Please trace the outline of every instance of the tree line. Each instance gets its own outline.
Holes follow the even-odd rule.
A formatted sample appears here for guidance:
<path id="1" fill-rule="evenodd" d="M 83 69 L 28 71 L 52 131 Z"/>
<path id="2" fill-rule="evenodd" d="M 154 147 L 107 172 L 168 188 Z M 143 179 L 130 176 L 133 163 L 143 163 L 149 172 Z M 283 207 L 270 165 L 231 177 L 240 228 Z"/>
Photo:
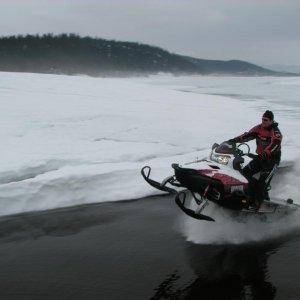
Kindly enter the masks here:
<path id="1" fill-rule="evenodd" d="M 180 72 L 187 73 L 199 73 L 199 67 L 192 62 L 187 60 L 182 56 L 170 53 L 158 47 L 132 42 L 124 42 L 88 37 L 84 37 L 74 34 L 62 34 L 58 35 L 48 34 L 42 35 L 22 35 L 3 37 L 0 38 L 0 71 L 30 72 L 64 74 L 82 74 L 95 75 L 135 73 L 145 73 L 168 72 L 176 73 Z"/>

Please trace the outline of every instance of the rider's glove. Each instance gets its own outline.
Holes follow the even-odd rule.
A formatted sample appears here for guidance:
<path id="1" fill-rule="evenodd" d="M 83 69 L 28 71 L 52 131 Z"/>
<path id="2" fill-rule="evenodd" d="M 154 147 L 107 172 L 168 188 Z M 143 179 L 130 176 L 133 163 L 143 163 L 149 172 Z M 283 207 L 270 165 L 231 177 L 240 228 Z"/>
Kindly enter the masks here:
<path id="1" fill-rule="evenodd" d="M 258 156 L 263 160 L 268 160 L 270 157 L 270 153 L 269 152 L 265 150 L 266 151 L 264 151 Z"/>
<path id="2" fill-rule="evenodd" d="M 231 144 L 236 144 L 236 139 L 232 138 L 234 139 L 229 139 L 227 142 Z"/>

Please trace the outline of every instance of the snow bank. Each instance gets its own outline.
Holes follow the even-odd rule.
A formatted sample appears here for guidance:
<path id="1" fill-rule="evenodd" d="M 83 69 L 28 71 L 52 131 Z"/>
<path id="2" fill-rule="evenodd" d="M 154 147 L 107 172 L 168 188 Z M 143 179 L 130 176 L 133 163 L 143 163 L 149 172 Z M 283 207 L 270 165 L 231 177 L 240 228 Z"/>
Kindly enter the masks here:
<path id="1" fill-rule="evenodd" d="M 79 204 L 139 198 L 157 193 L 141 179 L 140 170 L 143 165 L 152 165 L 156 176 L 162 178 L 169 174 L 170 164 L 204 156 L 208 147 L 215 142 L 220 142 L 238 134 L 260 121 L 256 111 L 267 104 L 260 99 L 246 102 L 233 97 L 211 95 L 199 92 L 199 85 L 226 86 L 222 79 L 210 77 L 185 77 L 179 78 L 160 76 L 143 79 L 118 79 L 15 73 L 2 73 L 0 75 L 0 136 L 1 140 L 0 155 L 0 215 L 36 210 L 41 210 Z M 285 141 L 286 153 L 284 159 L 291 160 L 295 158 L 294 149 L 298 147 L 298 119 L 289 118 L 282 124 L 285 132 L 290 132 L 289 137 Z M 276 108 L 280 109 L 283 103 L 276 103 Z M 269 78 L 270 83 L 274 83 L 275 79 Z M 282 86 L 289 86 L 283 82 Z"/>

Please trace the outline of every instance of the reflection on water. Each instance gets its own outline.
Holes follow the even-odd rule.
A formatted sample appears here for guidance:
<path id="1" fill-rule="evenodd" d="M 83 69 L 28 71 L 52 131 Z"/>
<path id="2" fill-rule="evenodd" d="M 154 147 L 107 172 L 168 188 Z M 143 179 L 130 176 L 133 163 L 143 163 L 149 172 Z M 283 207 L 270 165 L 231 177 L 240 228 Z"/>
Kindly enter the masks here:
<path id="1" fill-rule="evenodd" d="M 114 222 L 122 216 L 114 214 L 110 204 L 108 203 L 101 204 L 103 205 L 92 204 L 52 210 L 47 211 L 26 213 L 13 216 L 1 217 L 0 220 L 0 244 L 3 242 L 10 242 L 12 241 L 36 239 L 47 236 L 66 236 L 76 234 L 85 229 L 99 225 Z M 104 209 L 107 210 L 105 214 L 101 213 Z"/>
<path id="2" fill-rule="evenodd" d="M 233 246 L 217 247 L 213 246 L 197 247 L 196 245 L 190 244 L 187 248 L 187 253 L 190 259 L 191 266 L 198 277 L 189 290 L 189 295 L 192 296 L 200 292 L 207 295 L 224 296 L 231 299 L 242 299 L 252 295 L 251 299 L 273 299 L 277 289 L 267 280 L 268 274 L 267 262 L 269 255 L 276 251 L 279 245 L 271 244 L 265 245 Z"/>
<path id="3" fill-rule="evenodd" d="M 205 246 L 191 243 L 187 243 L 186 250 L 190 265 L 195 274 L 195 279 L 184 285 L 178 286 L 177 282 L 181 279 L 177 271 L 171 274 L 157 287 L 156 292 L 152 299 L 274 299 L 276 292 L 276 287 L 269 281 L 268 266 L 268 259 L 270 255 L 274 253 L 281 243 L 279 242 L 270 244 L 266 244 L 239 246 L 215 246 L 211 245 Z"/>

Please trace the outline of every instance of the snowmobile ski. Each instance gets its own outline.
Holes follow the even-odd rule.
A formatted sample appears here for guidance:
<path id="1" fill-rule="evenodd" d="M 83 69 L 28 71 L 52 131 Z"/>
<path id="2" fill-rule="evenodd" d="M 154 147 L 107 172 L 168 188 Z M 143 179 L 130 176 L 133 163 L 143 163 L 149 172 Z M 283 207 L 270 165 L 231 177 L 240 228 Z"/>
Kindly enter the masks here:
<path id="1" fill-rule="evenodd" d="M 207 200 L 204 200 L 202 204 L 202 207 L 199 208 L 199 210 L 195 210 L 195 211 L 185 206 L 186 197 L 186 193 L 183 191 L 178 193 L 177 194 L 175 197 L 175 202 L 182 211 L 189 216 L 193 218 L 198 220 L 215 221 L 214 219 L 206 215 L 200 213 L 204 208 L 207 204 Z"/>
<path id="2" fill-rule="evenodd" d="M 173 180 L 173 176 L 171 176 L 167 178 L 161 183 L 151 179 L 150 176 L 151 171 L 151 167 L 147 166 L 144 166 L 141 171 L 141 173 L 146 182 L 148 182 L 150 185 L 159 190 L 170 193 L 171 194 L 177 194 L 177 191 L 165 185 L 172 182 Z"/>

